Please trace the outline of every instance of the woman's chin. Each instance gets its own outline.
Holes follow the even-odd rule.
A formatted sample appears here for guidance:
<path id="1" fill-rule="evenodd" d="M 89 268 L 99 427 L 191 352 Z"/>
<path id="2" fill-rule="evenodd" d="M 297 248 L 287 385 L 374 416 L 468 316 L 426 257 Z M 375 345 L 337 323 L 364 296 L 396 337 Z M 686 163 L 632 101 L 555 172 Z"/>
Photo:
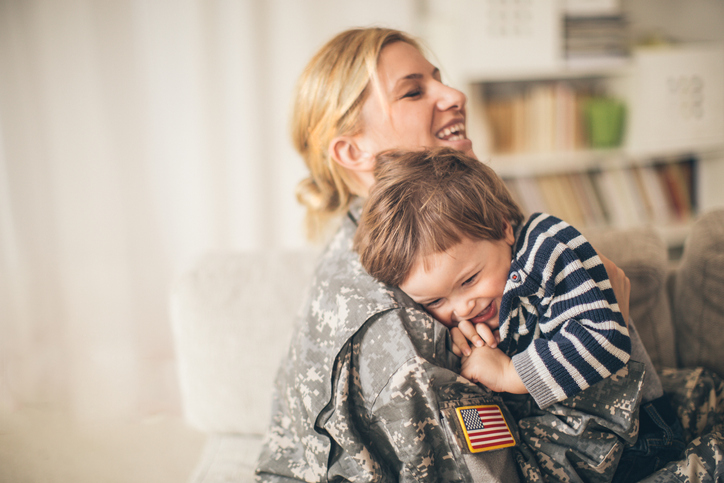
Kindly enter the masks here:
<path id="1" fill-rule="evenodd" d="M 465 138 L 453 141 L 446 141 L 445 145 L 452 148 L 463 152 L 467 155 L 477 158 L 474 153 L 472 147 L 472 140 Z"/>

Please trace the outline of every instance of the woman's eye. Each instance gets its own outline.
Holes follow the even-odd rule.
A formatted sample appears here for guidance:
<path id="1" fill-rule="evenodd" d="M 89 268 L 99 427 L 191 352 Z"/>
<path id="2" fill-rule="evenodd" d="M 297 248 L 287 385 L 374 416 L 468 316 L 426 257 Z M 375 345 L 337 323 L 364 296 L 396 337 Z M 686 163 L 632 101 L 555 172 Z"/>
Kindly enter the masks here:
<path id="1" fill-rule="evenodd" d="M 411 98 L 418 97 L 422 94 L 422 90 L 420 89 L 414 89 L 410 91 L 409 91 L 402 96 L 403 100 L 405 98 Z"/>

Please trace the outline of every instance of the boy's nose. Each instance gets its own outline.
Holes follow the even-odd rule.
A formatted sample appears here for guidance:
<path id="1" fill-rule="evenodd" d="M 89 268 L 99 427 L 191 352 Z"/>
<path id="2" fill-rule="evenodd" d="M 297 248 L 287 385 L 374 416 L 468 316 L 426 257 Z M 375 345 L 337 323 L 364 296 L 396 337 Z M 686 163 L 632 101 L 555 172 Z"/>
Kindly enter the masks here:
<path id="1" fill-rule="evenodd" d="M 467 319 L 472 315 L 471 312 L 474 307 L 474 300 L 470 299 L 459 298 L 455 302 L 453 308 L 455 315 L 458 320 Z"/>

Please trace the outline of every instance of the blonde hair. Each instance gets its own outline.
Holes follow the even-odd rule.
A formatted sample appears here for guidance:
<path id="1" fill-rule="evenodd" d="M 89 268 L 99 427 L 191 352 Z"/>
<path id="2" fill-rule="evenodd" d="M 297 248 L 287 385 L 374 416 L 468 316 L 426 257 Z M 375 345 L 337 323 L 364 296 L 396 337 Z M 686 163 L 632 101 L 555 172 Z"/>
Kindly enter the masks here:
<path id="1" fill-rule="evenodd" d="M 370 81 L 376 82 L 377 64 L 382 49 L 389 44 L 400 41 L 408 43 L 422 52 L 418 42 L 403 32 L 384 28 L 358 28 L 342 32 L 325 44 L 309 62 L 297 83 L 291 128 L 293 144 L 307 165 L 309 176 L 298 184 L 296 192 L 298 201 L 306 207 L 306 225 L 307 237 L 312 240 L 318 240 L 322 238 L 331 220 L 347 210 L 354 194 L 361 191 L 354 177 L 332 159 L 328 150 L 331 140 L 340 135 L 353 135 L 361 132 L 360 117 L 362 107 L 368 95 Z"/>
<path id="2" fill-rule="evenodd" d="M 416 262 L 431 254 L 443 252 L 467 238 L 474 240 L 499 240 L 505 238 L 507 225 L 515 226 L 522 222 L 523 214 L 500 177 L 487 165 L 459 151 L 446 148 L 428 148 L 422 151 L 388 151 L 378 155 L 375 170 L 376 181 L 365 204 L 354 239 L 354 249 L 359 253 L 362 265 L 369 274 L 386 284 L 398 286 L 406 280 Z"/>

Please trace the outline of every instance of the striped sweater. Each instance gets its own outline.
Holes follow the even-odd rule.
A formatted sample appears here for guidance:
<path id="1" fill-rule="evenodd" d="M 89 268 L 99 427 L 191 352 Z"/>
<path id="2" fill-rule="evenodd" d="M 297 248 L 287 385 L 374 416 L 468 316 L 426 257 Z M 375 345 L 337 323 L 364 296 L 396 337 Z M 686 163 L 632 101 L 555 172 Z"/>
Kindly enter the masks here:
<path id="1" fill-rule="evenodd" d="M 500 349 L 511 356 L 516 370 L 529 392 L 541 408 L 566 399 L 617 371 L 627 363 L 631 348 L 629 335 L 604 266 L 594 249 L 577 230 L 559 219 L 549 215 L 537 213 L 531 216 L 525 224 L 517 229 L 513 258 L 500 309 Z"/>

